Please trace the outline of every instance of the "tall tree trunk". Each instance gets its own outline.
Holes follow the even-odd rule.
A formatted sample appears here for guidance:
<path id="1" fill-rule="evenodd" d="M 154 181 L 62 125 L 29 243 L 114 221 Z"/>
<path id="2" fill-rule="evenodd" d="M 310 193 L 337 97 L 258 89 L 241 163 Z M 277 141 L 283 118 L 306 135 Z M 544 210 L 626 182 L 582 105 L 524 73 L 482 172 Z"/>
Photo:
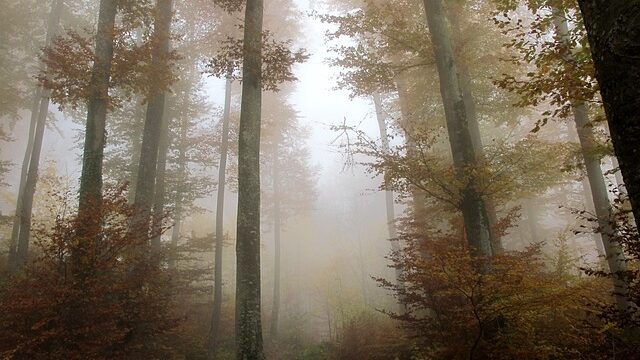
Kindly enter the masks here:
<path id="1" fill-rule="evenodd" d="M 583 177 L 580 182 L 584 202 L 584 206 L 585 210 L 590 212 L 595 213 L 595 206 L 589 183 L 588 177 Z M 600 235 L 594 232 L 590 234 L 596 249 L 598 256 L 604 258 L 605 254 L 604 246 Z M 577 131 L 573 131 L 568 124 L 567 128 L 569 137 L 569 141 L 580 144 L 580 140 L 578 138 L 577 130 L 577 126 L 575 126 L 575 119 L 574 122 L 574 129 Z"/>
<path id="2" fill-rule="evenodd" d="M 28 133 L 27 144 L 21 168 L 20 181 L 18 191 L 18 195 L 16 199 L 16 208 L 13 221 L 8 260 L 9 267 L 13 272 L 16 268 L 16 255 L 21 220 L 23 195 L 24 194 L 26 179 L 29 167 L 30 160 L 34 145 L 34 138 L 35 130 L 38 119 L 39 109 L 43 91 L 39 85 L 35 91 L 31 109 L 30 122 Z"/>
<path id="3" fill-rule="evenodd" d="M 238 200 L 236 257 L 237 261 L 236 298 L 236 360 L 264 360 L 261 322 L 260 259 L 260 135 L 262 92 L 262 44 L 263 0 L 247 0 L 244 27 L 243 72 L 241 112 L 239 135 L 238 174 Z"/>
<path id="4" fill-rule="evenodd" d="M 228 154 L 230 119 L 232 80 L 231 77 L 227 75 L 225 86 L 225 96 L 222 123 L 222 131 L 220 149 L 220 158 L 218 172 L 218 184 L 216 208 L 215 251 L 214 288 L 213 310 L 209 338 L 209 352 L 213 354 L 216 351 L 219 338 L 222 304 L 222 264 L 224 244 L 224 206 L 226 182 L 226 167 Z"/>
<path id="5" fill-rule="evenodd" d="M 572 98 L 571 104 L 586 170 L 597 219 L 608 265 L 611 272 L 616 273 L 626 270 L 624 255 L 620 246 L 615 240 L 615 234 L 610 222 L 612 213 L 606 182 L 600 165 L 601 160 L 596 153 L 597 142 L 589 120 L 588 109 L 584 103 Z M 565 14 L 554 8 L 554 23 L 560 39 L 565 45 L 570 46 L 569 32 Z M 614 284 L 617 294 L 626 294 L 628 286 L 622 279 L 616 278 Z M 616 300 L 620 310 L 626 311 L 627 303 L 623 296 L 616 296 Z M 571 54 L 566 54 L 567 60 L 571 60 Z"/>
<path id="6" fill-rule="evenodd" d="M 165 214 L 166 188 L 166 173 L 167 157 L 169 149 L 169 145 L 170 141 L 169 136 L 169 120 L 167 116 L 162 116 L 162 121 L 160 134 L 158 154 L 156 174 L 155 189 L 153 209 L 153 218 L 152 222 L 153 230 L 152 247 L 157 250 L 161 247 L 161 229 Z M 163 112 L 166 114 L 166 110 Z"/>
<path id="7" fill-rule="evenodd" d="M 153 203 L 158 165 L 158 159 L 159 145 L 162 129 L 166 95 L 164 91 L 159 91 L 155 89 L 151 89 L 144 126 L 134 203 L 137 213 L 134 221 L 148 229 L 151 218 L 151 211 Z M 169 50 L 170 32 L 172 17 L 172 0 L 156 0 L 156 16 L 154 28 L 154 44 L 152 52 L 152 67 L 160 71 L 167 71 L 167 58 Z M 152 245 L 155 250 L 159 249 L 159 241 L 154 241 Z"/>
<path id="8" fill-rule="evenodd" d="M 108 93 L 113 56 L 115 21 L 117 10 L 116 0 L 101 0 L 97 28 L 95 50 L 95 60 L 93 66 L 89 92 L 88 107 L 83 155 L 83 164 L 80 182 L 79 199 L 79 218 L 88 218 L 91 213 L 99 213 L 102 205 L 102 181 L 104 150 L 106 138 L 106 132 L 105 128 L 109 97 Z"/>
<path id="9" fill-rule="evenodd" d="M 392 252 L 396 253 L 401 249 L 397 238 L 397 233 L 395 221 L 395 216 L 394 195 L 392 190 L 385 190 L 385 201 L 387 224 L 388 235 L 391 242 L 391 248 Z M 390 154 L 390 146 L 385 113 L 379 93 L 374 93 L 373 98 L 378 126 L 380 134 L 383 152 L 386 154 Z M 402 272 L 399 268 L 395 268 L 396 285 L 404 289 L 401 279 Z M 402 306 L 399 310 L 404 313 Z"/>
<path id="10" fill-rule="evenodd" d="M 128 203 L 133 204 L 135 200 L 135 195 L 138 176 L 138 170 L 141 153 L 141 142 L 137 140 L 142 137 L 143 128 L 145 117 L 145 110 L 141 105 L 137 105 L 136 108 L 134 122 L 135 122 L 133 131 L 132 140 L 131 161 L 129 165 L 129 182 Z"/>
<path id="11" fill-rule="evenodd" d="M 470 72 L 465 59 L 461 56 L 457 56 L 456 63 L 458 70 L 459 84 L 464 101 L 467 117 L 468 127 L 475 152 L 480 160 L 485 161 L 486 157 L 479 124 L 479 119 L 477 111 L 476 104 L 472 89 L 473 89 Z M 494 231 L 494 229 L 498 221 L 497 213 L 493 199 L 489 196 L 485 196 L 484 199 L 490 226 L 493 253 L 500 253 L 504 250 L 501 239 Z M 453 36 L 455 41 L 459 43 L 464 43 L 462 36 L 462 32 L 459 15 L 462 10 L 462 2 L 453 7 L 449 12 Z"/>
<path id="12" fill-rule="evenodd" d="M 640 61 L 638 61 L 640 42 L 638 35 L 640 31 L 640 0 L 578 0 L 587 32 L 601 93 L 615 151 L 632 206 L 636 224 L 640 224 L 640 166 L 637 166 L 637 161 L 640 156 L 640 149 L 637 145 L 640 141 L 640 88 L 637 84 L 640 80 Z"/>
<path id="13" fill-rule="evenodd" d="M 37 118 L 28 168 L 21 200 L 21 206 L 19 218 L 19 228 L 16 249 L 16 253 L 14 265 L 15 269 L 20 268 L 26 264 L 28 255 L 28 250 L 30 238 L 33 203 L 38 177 L 39 165 L 47 118 L 50 99 L 50 90 L 43 89 L 39 101 L 39 108 L 37 112 Z M 53 0 L 47 27 L 46 47 L 50 47 L 57 35 L 61 15 L 64 5 L 63 0 Z"/>
<path id="14" fill-rule="evenodd" d="M 466 235 L 473 254 L 488 257 L 492 255 L 492 239 L 490 229 L 490 224 L 484 201 L 474 187 L 474 179 L 468 179 L 467 169 L 477 165 L 476 156 L 469 128 L 464 98 L 459 85 L 458 72 L 454 61 L 452 44 L 450 32 L 443 8 L 442 0 L 424 0 L 427 22 L 431 35 L 440 82 L 440 89 L 443 100 L 449 137 L 454 163 L 459 177 L 465 181 L 465 186 L 461 193 L 460 207 L 463 215 Z"/>
<path id="15" fill-rule="evenodd" d="M 272 340 L 277 340 L 278 336 L 278 327 L 281 293 L 281 228 L 280 173 L 278 144 L 276 142 L 274 150 L 273 176 L 274 204 L 274 272 L 273 294 L 272 315 L 271 313 L 270 335 Z"/>

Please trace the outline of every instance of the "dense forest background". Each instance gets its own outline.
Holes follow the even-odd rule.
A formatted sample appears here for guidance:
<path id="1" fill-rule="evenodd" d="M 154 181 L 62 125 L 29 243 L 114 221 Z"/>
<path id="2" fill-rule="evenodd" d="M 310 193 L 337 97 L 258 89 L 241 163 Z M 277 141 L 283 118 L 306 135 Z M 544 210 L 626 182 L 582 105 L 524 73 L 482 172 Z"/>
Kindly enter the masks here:
<path id="1" fill-rule="evenodd" d="M 0 359 L 635 359 L 640 341 L 640 237 L 635 223 L 640 219 L 640 172 L 636 151 L 640 135 L 639 0 L 3 0 L 0 23 Z"/>

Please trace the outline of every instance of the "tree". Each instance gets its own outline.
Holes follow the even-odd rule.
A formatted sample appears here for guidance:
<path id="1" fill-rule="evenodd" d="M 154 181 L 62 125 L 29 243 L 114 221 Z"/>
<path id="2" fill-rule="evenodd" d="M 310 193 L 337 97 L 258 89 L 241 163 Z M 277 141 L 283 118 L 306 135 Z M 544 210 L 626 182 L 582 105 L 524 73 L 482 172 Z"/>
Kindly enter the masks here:
<path id="1" fill-rule="evenodd" d="M 238 360 L 259 360 L 264 359 L 261 321 L 260 272 L 260 132 L 262 94 L 262 44 L 263 0 L 246 0 L 243 51 L 243 78 L 238 153 L 238 205 L 236 245 L 237 266 L 236 291 L 236 356 Z"/>
<path id="2" fill-rule="evenodd" d="M 150 225 L 157 176 L 159 147 L 166 121 L 164 115 L 166 95 L 164 89 L 171 81 L 172 76 L 169 62 L 170 56 L 169 51 L 170 31 L 173 11 L 172 6 L 173 0 L 157 0 L 155 12 L 156 18 L 154 28 L 152 58 L 151 66 L 154 70 L 148 74 L 152 76 L 147 80 L 152 84 L 160 82 L 158 86 L 151 86 L 144 125 L 137 181 L 134 204 L 139 210 L 138 221 L 144 224 Z M 159 239 L 153 239 L 153 248 L 157 250 L 160 246 Z"/>
<path id="3" fill-rule="evenodd" d="M 216 201 L 215 254 L 214 287 L 214 296 L 213 300 L 214 304 L 209 339 L 209 351 L 215 351 L 217 342 L 219 335 L 220 322 L 222 309 L 222 270 L 224 227 L 224 199 L 227 182 L 226 180 L 227 170 L 227 161 L 229 149 L 229 141 L 232 81 L 229 75 L 225 83 L 225 94 L 220 144 L 220 155 L 218 173 L 218 188 Z"/>
<path id="4" fill-rule="evenodd" d="M 16 207 L 16 222 L 20 222 L 17 227 L 14 223 L 14 228 L 19 229 L 17 238 L 12 238 L 9 263 L 13 270 L 23 267 L 27 260 L 29 242 L 31 231 L 31 222 L 33 203 L 33 198 L 36 188 L 40 158 L 46 123 L 49 112 L 48 112 L 51 91 L 46 89 L 39 90 L 35 93 L 41 97 L 36 97 L 39 104 L 37 111 L 32 111 L 32 117 L 36 118 L 35 128 L 33 130 L 33 139 L 29 138 L 25 159 L 30 151 L 27 171 L 24 183 L 19 185 L 18 204 Z M 48 22 L 47 31 L 46 47 L 51 47 L 57 34 L 61 15 L 64 5 L 63 0 L 57 0 L 52 3 L 50 15 Z"/>
<path id="5" fill-rule="evenodd" d="M 579 44 L 586 42 L 584 30 L 579 23 L 571 32 L 567 20 L 569 16 L 563 4 L 551 2 L 540 3 L 528 1 L 529 10 L 537 17 L 527 29 L 517 25 L 511 32 L 513 47 L 519 51 L 517 61 L 524 63 L 533 63 L 537 71 L 528 71 L 524 80 L 508 75 L 497 84 L 521 95 L 518 106 L 534 106 L 543 102 L 548 98 L 552 99 L 552 108 L 544 113 L 562 118 L 573 117 L 579 140 L 581 160 L 586 169 L 588 192 L 587 199 L 593 199 L 595 215 L 599 220 L 601 244 L 596 244 L 597 248 L 603 248 L 610 270 L 614 272 L 624 271 L 626 266 L 622 250 L 614 240 L 615 235 L 611 226 L 612 208 L 609 199 L 609 193 L 601 166 L 602 154 L 596 132 L 596 125 L 590 120 L 590 113 L 596 113 L 600 108 L 588 105 L 595 102 L 596 94 L 593 90 L 593 65 L 588 56 L 580 56 L 588 49 L 580 49 Z M 627 308 L 622 294 L 627 292 L 627 285 L 619 278 L 615 283 L 617 298 L 620 308 Z M 541 36 L 531 36 L 536 32 L 547 33 L 552 31 L 556 41 L 549 41 Z M 514 10 L 513 4 L 499 4 L 503 10 Z M 548 118 L 544 117 L 540 124 L 545 124 Z M 539 50 L 532 51 L 533 46 Z"/>
<path id="6" fill-rule="evenodd" d="M 469 170 L 476 165 L 476 156 L 468 124 L 467 110 L 465 106 L 464 98 L 460 88 L 460 82 L 457 69 L 453 55 L 452 39 L 441 0 L 425 0 L 424 5 L 434 50 L 440 81 L 441 94 L 443 99 L 451 148 L 453 155 L 454 163 L 461 178 L 469 176 Z M 461 194 L 460 205 L 465 221 L 465 228 L 471 251 L 478 255 L 487 257 L 493 254 L 492 245 L 491 228 L 484 201 L 474 186 L 473 176 L 469 177 Z"/>
<path id="7" fill-rule="evenodd" d="M 595 67 L 595 71 L 601 93 L 615 151 L 631 202 L 636 223 L 640 223 L 640 167 L 636 166 L 637 156 L 637 143 L 640 138 L 638 100 L 640 93 L 637 84 L 640 75 L 640 65 L 637 60 L 638 34 L 640 22 L 636 15 L 640 9 L 640 1 L 634 0 L 626 1 L 578 0 L 587 33 Z"/>
<path id="8" fill-rule="evenodd" d="M 233 80 L 241 77 L 243 85 L 242 92 L 240 124 L 238 132 L 238 189 L 239 197 L 236 252 L 237 256 L 236 299 L 236 331 L 237 351 L 248 356 L 262 356 L 262 338 L 260 320 L 259 258 L 260 228 L 260 195 L 252 190 L 260 190 L 260 174 L 252 173 L 259 170 L 260 127 L 263 90 L 279 91 L 279 84 L 296 80 L 292 72 L 293 65 L 306 60 L 308 56 L 303 49 L 291 50 L 291 41 L 276 40 L 270 31 L 263 31 L 263 3 L 260 1 L 246 8 L 243 40 L 228 37 L 208 64 L 208 70 L 212 75 Z M 219 318 L 217 310 L 218 305 L 214 303 L 214 313 L 211 329 L 217 329 Z M 258 44 L 247 45 L 248 38 L 254 40 L 258 36 L 254 31 L 259 31 L 260 40 Z M 209 350 L 215 341 L 216 334 L 212 332 L 209 339 Z M 215 288 L 221 287 L 221 277 L 216 279 Z M 221 250 L 223 238 L 219 237 L 215 241 L 220 243 Z M 252 88 L 259 86 L 260 91 Z M 254 148 L 256 140 L 259 144 Z M 221 288 L 213 292 L 220 292 Z"/>
<path id="9" fill-rule="evenodd" d="M 168 334 L 178 323 L 172 291 L 171 273 L 157 265 L 159 261 L 140 254 L 135 250 L 149 241 L 149 236 L 141 229 L 131 233 L 129 224 L 135 210 L 125 200 L 124 187 L 107 190 L 100 211 L 88 213 L 91 219 L 81 218 L 71 210 L 73 193 L 54 192 L 55 220 L 51 226 L 40 225 L 35 232 L 37 257 L 26 266 L 23 275 L 17 276 L 3 286 L 0 292 L 0 330 L 3 340 L 0 346 L 0 357 L 7 359 L 56 359 L 171 358 L 171 350 L 164 346 L 168 339 Z M 80 235 L 77 223 L 101 223 L 100 227 L 85 227 Z M 139 271 L 132 275 L 133 266 Z M 74 276 L 82 272 L 82 277 Z"/>
<path id="10" fill-rule="evenodd" d="M 92 68 L 87 108 L 87 113 L 81 177 L 79 195 L 79 213 L 82 217 L 93 209 L 97 210 L 101 207 L 102 177 L 102 165 L 106 137 L 105 126 L 108 107 L 109 95 L 108 96 L 114 47 L 115 21 L 117 10 L 116 0 L 101 0 L 100 4 L 95 44 L 95 60 Z"/>

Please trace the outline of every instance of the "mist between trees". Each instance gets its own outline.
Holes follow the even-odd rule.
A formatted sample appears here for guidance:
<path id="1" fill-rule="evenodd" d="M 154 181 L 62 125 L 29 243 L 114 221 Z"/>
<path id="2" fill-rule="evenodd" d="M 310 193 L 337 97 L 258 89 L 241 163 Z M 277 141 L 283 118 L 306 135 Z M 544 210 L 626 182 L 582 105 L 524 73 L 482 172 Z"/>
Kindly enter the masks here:
<path id="1" fill-rule="evenodd" d="M 635 359 L 640 341 L 640 237 L 636 225 L 640 217 L 640 167 L 637 162 L 640 133 L 640 0 L 5 0 L 0 13 L 0 302 L 0 359 L 308 359 Z"/>

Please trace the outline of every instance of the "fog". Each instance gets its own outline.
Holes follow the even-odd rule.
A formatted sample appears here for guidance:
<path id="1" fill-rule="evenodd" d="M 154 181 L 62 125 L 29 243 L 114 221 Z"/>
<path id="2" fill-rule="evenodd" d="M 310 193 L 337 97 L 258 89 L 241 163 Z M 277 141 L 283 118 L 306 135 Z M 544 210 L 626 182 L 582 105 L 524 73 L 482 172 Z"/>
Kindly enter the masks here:
<path id="1" fill-rule="evenodd" d="M 5 1 L 0 30 L 2 89 L 0 146 L 0 338 L 0 359 L 582 359 L 635 358 L 638 339 L 638 240 L 635 195 L 635 164 L 630 164 L 627 144 L 614 120 L 615 101 L 600 91 L 610 68 L 594 60 L 597 39 L 580 1 L 426 0 L 165 0 L 133 2 L 114 0 Z"/>

